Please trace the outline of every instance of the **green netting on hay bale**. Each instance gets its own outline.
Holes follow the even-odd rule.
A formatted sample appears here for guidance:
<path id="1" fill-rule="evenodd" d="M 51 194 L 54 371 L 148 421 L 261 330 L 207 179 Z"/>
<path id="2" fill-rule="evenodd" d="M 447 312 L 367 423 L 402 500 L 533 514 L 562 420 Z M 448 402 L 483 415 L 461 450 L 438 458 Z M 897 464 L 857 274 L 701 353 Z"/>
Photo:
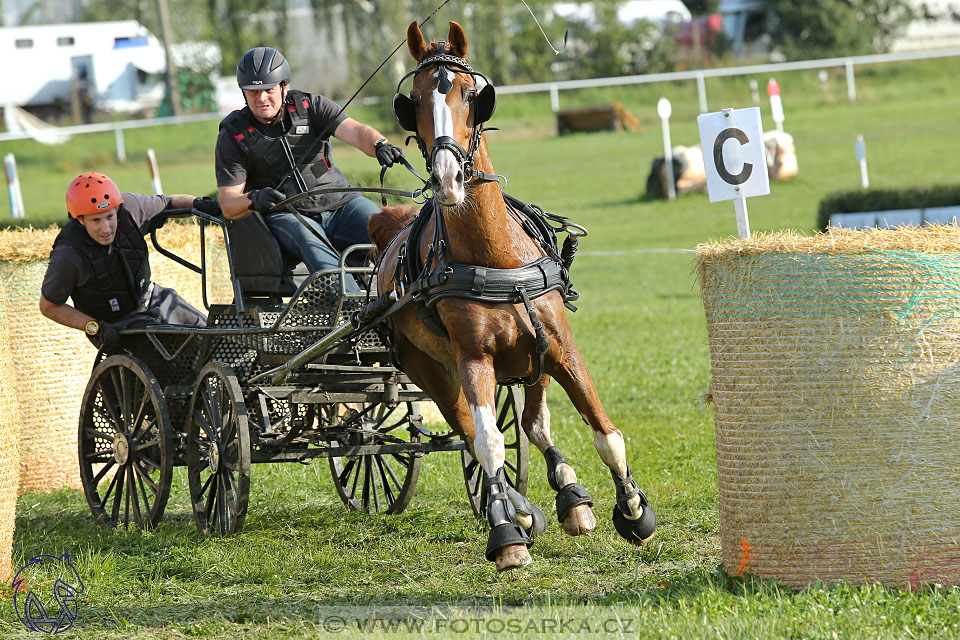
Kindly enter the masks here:
<path id="1" fill-rule="evenodd" d="M 722 557 L 729 574 L 751 573 L 792 585 L 820 581 L 874 581 L 908 588 L 922 583 L 960 584 L 960 512 L 955 508 L 960 499 L 960 270 L 960 231 L 953 226 L 914 230 L 857 231 L 835 230 L 809 238 L 793 234 L 775 234 L 698 247 L 698 268 L 707 323 L 712 368 L 711 393 L 715 409 Z"/>
<path id="2" fill-rule="evenodd" d="M 11 574 L 12 551 L 16 506 L 20 477 L 20 419 L 15 380 L 15 373 L 9 343 L 9 319 L 0 303 L 0 453 L 0 533 L 0 580 L 9 580 Z M 0 277 L 0 299 L 4 298 L 4 283 Z"/>

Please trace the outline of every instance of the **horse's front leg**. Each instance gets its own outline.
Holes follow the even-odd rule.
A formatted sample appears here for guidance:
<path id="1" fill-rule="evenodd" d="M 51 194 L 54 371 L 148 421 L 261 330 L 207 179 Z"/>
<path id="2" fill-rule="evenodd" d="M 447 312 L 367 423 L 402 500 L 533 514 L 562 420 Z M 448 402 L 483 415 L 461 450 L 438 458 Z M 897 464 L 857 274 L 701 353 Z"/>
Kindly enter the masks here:
<path id="1" fill-rule="evenodd" d="M 550 413 L 546 398 L 546 392 L 550 379 L 545 374 L 539 383 L 525 388 L 525 404 L 522 420 L 522 425 L 530 440 L 543 454 L 547 465 L 547 476 L 550 486 L 557 492 L 556 501 L 557 515 L 562 527 L 567 534 L 573 536 L 585 534 L 593 530 L 596 525 L 596 520 L 591 508 L 593 502 L 586 488 L 579 483 L 575 471 L 552 441 L 550 429 Z"/>
<path id="2" fill-rule="evenodd" d="M 528 550 L 533 540 L 521 524 L 526 524 L 528 529 L 534 525 L 534 518 L 518 518 L 517 501 L 524 507 L 533 507 L 523 497 L 509 486 L 504 469 L 505 455 L 504 438 L 496 424 L 494 392 L 496 382 L 492 362 L 488 359 L 460 358 L 459 370 L 464 396 L 473 417 L 473 453 L 484 471 L 484 481 L 488 495 L 487 518 L 491 526 L 485 558 L 496 563 L 498 572 L 524 566 L 532 561 Z M 542 511 L 538 519 L 543 520 Z"/>
<path id="3" fill-rule="evenodd" d="M 653 537 L 656 527 L 656 516 L 646 497 L 632 477 L 626 458 L 623 435 L 610 421 L 600 401 L 588 370 L 567 329 L 562 351 L 565 357 L 555 365 L 554 375 L 584 420 L 593 430 L 594 445 L 603 462 L 609 467 L 616 487 L 616 505 L 612 516 L 616 530 L 623 538 L 636 545 L 642 545 Z"/>

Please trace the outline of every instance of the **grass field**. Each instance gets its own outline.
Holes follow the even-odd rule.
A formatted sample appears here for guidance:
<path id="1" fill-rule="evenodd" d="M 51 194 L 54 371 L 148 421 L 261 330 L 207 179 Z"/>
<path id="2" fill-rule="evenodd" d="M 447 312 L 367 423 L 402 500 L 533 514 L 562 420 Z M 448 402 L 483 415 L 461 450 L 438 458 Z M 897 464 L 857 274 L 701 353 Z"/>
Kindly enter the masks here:
<path id="1" fill-rule="evenodd" d="M 736 231 L 732 203 L 709 204 L 705 195 L 684 196 L 674 203 L 644 201 L 642 194 L 651 158 L 662 151 L 654 107 L 661 92 L 674 101 L 673 142 L 697 143 L 695 89 L 692 84 L 562 97 L 581 104 L 619 99 L 645 124 L 645 131 L 553 137 L 549 117 L 533 113 L 537 97 L 503 97 L 489 140 L 496 169 L 509 178 L 508 192 L 589 227 L 572 272 L 582 300 L 571 321 L 610 416 L 624 433 L 632 470 L 656 508 L 660 524 L 655 540 L 640 550 L 621 541 L 612 528 L 613 487 L 593 448 L 590 434 L 556 385 L 550 394 L 555 439 L 595 498 L 599 527 L 590 537 L 567 538 L 556 525 L 542 458 L 532 455 L 530 497 L 547 511 L 552 527 L 533 547 L 534 565 L 501 576 L 482 558 L 487 534 L 467 506 L 457 454 L 427 456 L 415 499 L 402 515 L 377 516 L 347 511 L 337 498 L 326 463 L 255 466 L 245 530 L 230 539 L 199 539 L 193 524 L 184 474 L 178 472 L 164 521 L 153 533 L 97 530 L 79 491 L 24 495 L 19 502 L 13 565 L 20 566 L 33 555 L 71 553 L 86 587 L 76 628 L 62 637 L 308 637 L 333 632 L 342 637 L 369 637 L 386 629 L 351 625 L 351 616 L 370 621 L 375 608 L 388 616 L 409 612 L 428 621 L 426 628 L 396 628 L 391 637 L 536 637 L 550 631 L 573 637 L 723 638 L 887 638 L 960 636 L 960 589 L 932 586 L 913 592 L 871 585 L 816 585 L 798 592 L 749 578 L 727 578 L 720 567 L 712 409 L 697 400 L 708 389 L 710 365 L 703 314 L 688 252 L 699 242 L 727 237 Z M 773 185 L 771 195 L 749 201 L 753 230 L 813 229 L 817 204 L 826 193 L 860 185 L 852 147 L 857 133 L 867 140 L 871 182 L 879 188 L 956 182 L 956 147 L 960 139 L 960 91 L 954 82 L 960 61 L 945 60 L 858 72 L 858 103 L 847 104 L 842 78 L 831 76 L 834 96 L 821 94 L 814 72 L 781 76 L 788 130 L 796 140 L 801 175 L 793 182 Z M 38 225 L 61 216 L 65 181 L 81 170 L 102 169 L 127 190 L 150 189 L 144 163 L 115 164 L 110 135 L 83 138 L 62 149 L 37 149 L 30 143 L 15 144 L 28 208 Z M 168 191 L 212 192 L 212 147 L 216 124 L 127 133 L 130 158 L 156 147 Z M 747 79 L 709 84 L 711 109 L 750 106 Z M 372 160 L 338 149 L 337 161 L 359 182 L 372 184 L 376 171 Z M 18 622 L 10 599 L 0 600 L 0 637 L 32 637 Z M 394 184 L 412 185 L 395 171 Z"/>

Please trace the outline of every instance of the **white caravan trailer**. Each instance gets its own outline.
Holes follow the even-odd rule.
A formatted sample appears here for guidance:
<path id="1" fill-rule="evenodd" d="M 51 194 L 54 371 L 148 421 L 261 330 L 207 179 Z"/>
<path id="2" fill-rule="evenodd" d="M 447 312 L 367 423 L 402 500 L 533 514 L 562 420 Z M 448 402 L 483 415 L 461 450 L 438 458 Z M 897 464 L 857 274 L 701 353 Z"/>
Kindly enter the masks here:
<path id="1" fill-rule="evenodd" d="M 166 65 L 164 49 L 160 41 L 138 22 L 132 20 L 67 24 L 0 27 L 0 59 L 7 60 L 4 83 L 0 83 L 0 105 L 30 106 L 69 105 L 74 94 L 89 101 L 89 105 L 99 110 L 119 112 L 133 112 L 157 107 L 164 98 L 164 72 Z"/>

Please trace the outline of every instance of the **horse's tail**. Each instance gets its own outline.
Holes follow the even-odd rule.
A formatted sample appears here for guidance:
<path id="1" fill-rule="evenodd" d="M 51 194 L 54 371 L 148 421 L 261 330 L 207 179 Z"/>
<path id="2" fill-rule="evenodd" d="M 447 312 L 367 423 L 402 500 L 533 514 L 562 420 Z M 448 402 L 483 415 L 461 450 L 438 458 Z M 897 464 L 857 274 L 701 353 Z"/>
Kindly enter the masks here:
<path id="1" fill-rule="evenodd" d="M 380 212 L 371 216 L 368 225 L 368 234 L 376 247 L 373 253 L 378 256 L 396 235 L 414 218 L 418 210 L 414 205 L 384 206 Z"/>

